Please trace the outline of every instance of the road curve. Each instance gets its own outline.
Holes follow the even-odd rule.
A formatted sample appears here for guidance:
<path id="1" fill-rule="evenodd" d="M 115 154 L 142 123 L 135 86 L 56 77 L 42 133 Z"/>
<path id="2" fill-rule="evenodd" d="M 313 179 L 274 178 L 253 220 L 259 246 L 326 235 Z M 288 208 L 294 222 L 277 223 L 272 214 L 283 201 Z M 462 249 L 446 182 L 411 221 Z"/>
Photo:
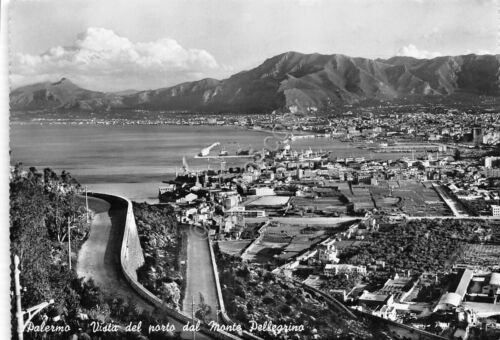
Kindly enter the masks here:
<path id="1" fill-rule="evenodd" d="M 90 233 L 88 238 L 79 251 L 76 269 L 77 275 L 87 279 L 91 278 L 100 287 L 104 294 L 117 298 L 121 297 L 128 301 L 130 298 L 137 306 L 141 310 L 153 311 L 154 307 L 137 293 L 127 282 L 122 273 L 120 258 L 120 252 L 123 235 L 123 230 L 126 217 L 126 207 L 111 204 L 106 200 L 94 197 L 88 197 L 89 208 L 95 212 L 91 225 Z M 176 330 L 181 330 L 184 324 L 169 316 L 169 322 L 175 326 Z M 181 339 L 192 339 L 192 333 L 188 332 L 182 332 Z M 204 334 L 197 332 L 196 339 L 205 340 L 211 339 Z"/>
<path id="2" fill-rule="evenodd" d="M 113 207 L 110 203 L 102 199 L 92 197 L 88 197 L 89 208 L 95 212 L 91 225 L 90 233 L 88 238 L 79 251 L 76 269 L 78 276 L 93 280 L 107 296 L 122 297 L 127 301 L 131 297 L 138 306 L 141 310 L 151 311 L 155 308 L 135 293 L 122 275 L 120 261 L 120 253 L 124 222 L 126 216 L 122 208 Z"/>

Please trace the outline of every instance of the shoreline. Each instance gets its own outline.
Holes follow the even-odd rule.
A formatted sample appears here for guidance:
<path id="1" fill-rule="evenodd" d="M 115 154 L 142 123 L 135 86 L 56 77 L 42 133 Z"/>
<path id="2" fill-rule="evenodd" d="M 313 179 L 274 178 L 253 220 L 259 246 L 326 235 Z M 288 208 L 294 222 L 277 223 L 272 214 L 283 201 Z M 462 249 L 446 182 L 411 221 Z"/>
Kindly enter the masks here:
<path id="1" fill-rule="evenodd" d="M 257 150 L 262 149 L 264 136 L 272 136 L 272 131 L 235 126 L 204 125 L 194 126 L 187 125 L 171 126 L 167 125 L 133 126 L 100 126 L 96 125 L 68 126 L 49 125 L 33 122 L 26 125 L 13 124 L 11 131 L 11 152 L 10 165 L 14 166 L 18 162 L 24 163 L 25 167 L 33 166 L 41 170 L 47 166 L 58 173 L 64 169 L 83 184 L 102 185 L 115 184 L 129 186 L 139 186 L 145 183 L 160 183 L 174 177 L 176 169 L 182 168 L 182 159 L 184 155 L 190 167 L 196 169 L 219 168 L 221 159 L 227 161 L 226 168 L 241 166 L 251 155 L 234 155 L 237 144 Z M 321 150 L 325 153 L 330 153 L 330 158 L 363 157 L 367 160 L 381 161 L 407 156 L 409 153 L 379 153 L 363 149 L 352 143 L 322 137 L 320 138 L 298 138 L 289 144 L 296 150 L 306 149 Z M 211 156 L 207 158 L 196 158 L 201 148 L 217 141 L 224 145 L 231 156 L 227 157 Z M 157 194 L 157 186 L 154 191 L 142 197 L 147 198 Z M 113 156 L 111 161 L 107 156 L 110 152 Z"/>

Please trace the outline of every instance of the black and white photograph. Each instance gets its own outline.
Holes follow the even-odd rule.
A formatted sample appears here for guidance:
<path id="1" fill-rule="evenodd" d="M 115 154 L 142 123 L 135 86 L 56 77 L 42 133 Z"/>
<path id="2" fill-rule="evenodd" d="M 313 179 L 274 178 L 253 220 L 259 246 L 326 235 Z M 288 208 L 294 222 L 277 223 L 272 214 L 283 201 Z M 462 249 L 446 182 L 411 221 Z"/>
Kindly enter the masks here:
<path id="1" fill-rule="evenodd" d="M 5 281 L 5 339 L 24 340 L 174 340 L 500 340 L 500 0 L 11 0 L 1 8 L 6 81 L 5 94 L 5 193 Z"/>

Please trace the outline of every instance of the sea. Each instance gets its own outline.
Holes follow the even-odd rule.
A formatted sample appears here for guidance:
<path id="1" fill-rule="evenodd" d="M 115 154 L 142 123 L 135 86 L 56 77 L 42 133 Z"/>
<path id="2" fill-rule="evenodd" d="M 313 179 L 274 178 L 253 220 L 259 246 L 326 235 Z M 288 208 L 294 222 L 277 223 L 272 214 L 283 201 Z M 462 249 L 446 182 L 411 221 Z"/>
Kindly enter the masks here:
<path id="1" fill-rule="evenodd" d="M 283 136 L 275 137 L 269 132 L 232 126 L 146 125 L 83 125 L 32 123 L 13 123 L 10 127 L 10 139 L 11 165 L 22 162 L 25 167 L 35 166 L 40 171 L 47 167 L 59 173 L 64 169 L 91 191 L 122 195 L 136 201 L 157 203 L 158 188 L 162 185 L 162 181 L 172 179 L 176 171 L 181 169 L 184 157 L 189 167 L 193 169 L 221 169 L 220 160 L 194 158 L 202 149 L 214 143 L 221 143 L 212 150 L 211 154 L 218 154 L 222 149 L 233 155 L 238 150 L 260 150 L 266 145 L 271 146 Z M 394 159 L 402 155 L 390 154 L 379 154 L 354 147 L 348 143 L 325 137 L 318 138 L 299 138 L 291 142 L 291 148 L 299 150 L 330 151 L 339 157 L 364 157 L 368 159 Z M 243 165 L 249 159 L 231 158 L 225 160 L 225 168 Z"/>

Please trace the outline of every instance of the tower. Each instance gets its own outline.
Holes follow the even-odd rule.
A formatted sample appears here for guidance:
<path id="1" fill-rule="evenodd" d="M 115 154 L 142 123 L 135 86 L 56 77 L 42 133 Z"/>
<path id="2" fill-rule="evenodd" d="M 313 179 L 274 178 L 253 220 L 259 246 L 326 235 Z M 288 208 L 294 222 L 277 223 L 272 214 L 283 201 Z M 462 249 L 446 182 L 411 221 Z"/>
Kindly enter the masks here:
<path id="1" fill-rule="evenodd" d="M 298 167 L 297 165 L 296 176 L 297 174 L 297 179 L 300 179 L 298 180 L 302 179 L 303 171 L 301 168 L 300 164 Z"/>
<path id="2" fill-rule="evenodd" d="M 482 131 L 481 127 L 474 127 L 473 130 L 473 142 L 475 146 L 479 146 L 482 142 Z"/>
<path id="3" fill-rule="evenodd" d="M 195 186 L 199 187 L 203 187 L 202 186 L 199 180 L 199 175 L 197 171 L 196 174 L 196 181 Z"/>

